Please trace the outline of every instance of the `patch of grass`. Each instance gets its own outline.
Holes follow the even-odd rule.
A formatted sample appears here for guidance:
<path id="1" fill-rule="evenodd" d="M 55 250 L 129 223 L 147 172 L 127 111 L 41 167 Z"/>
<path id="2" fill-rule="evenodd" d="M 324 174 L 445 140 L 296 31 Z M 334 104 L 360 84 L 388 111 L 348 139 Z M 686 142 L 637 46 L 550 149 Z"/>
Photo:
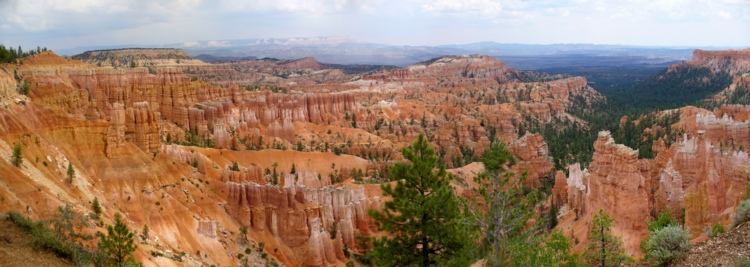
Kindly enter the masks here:
<path id="1" fill-rule="evenodd" d="M 717 224 L 712 225 L 708 234 L 709 238 L 713 238 L 725 233 L 726 231 L 726 230 L 722 224 L 717 223 Z"/>
<path id="2" fill-rule="evenodd" d="M 42 222 L 36 222 L 16 212 L 9 212 L 6 219 L 18 226 L 31 235 L 33 245 L 37 248 L 47 250 L 55 254 L 59 257 L 70 260 L 78 266 L 90 265 L 101 261 L 103 256 L 96 252 L 88 250 L 75 243 L 63 239 L 56 234 Z"/>
<path id="3" fill-rule="evenodd" d="M 750 259 L 746 258 L 741 258 L 736 260 L 735 265 L 737 267 L 750 267 Z"/>

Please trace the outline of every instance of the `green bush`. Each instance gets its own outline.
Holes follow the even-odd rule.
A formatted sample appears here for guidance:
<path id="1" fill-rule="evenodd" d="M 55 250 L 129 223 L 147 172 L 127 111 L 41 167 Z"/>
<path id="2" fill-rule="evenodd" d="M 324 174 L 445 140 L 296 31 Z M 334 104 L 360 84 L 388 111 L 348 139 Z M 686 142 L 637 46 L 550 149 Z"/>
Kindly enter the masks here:
<path id="1" fill-rule="evenodd" d="M 750 199 L 749 199 L 742 201 L 738 207 L 737 208 L 735 217 L 733 222 L 732 227 L 735 227 L 740 224 L 749 220 L 750 220 Z"/>
<path id="2" fill-rule="evenodd" d="M 724 233 L 725 233 L 725 229 L 724 225 L 718 223 L 713 225 L 712 226 L 708 234 L 709 237 L 712 238 L 716 237 Z"/>
<path id="3" fill-rule="evenodd" d="M 68 259 L 74 262 L 76 266 L 87 266 L 100 261 L 101 255 L 94 251 L 90 251 L 82 247 L 78 244 L 65 240 L 51 230 L 42 222 L 35 222 L 24 216 L 15 212 L 9 212 L 7 219 L 15 224 L 31 235 L 33 245 L 37 248 L 47 250 L 62 258 Z"/>
<path id="4" fill-rule="evenodd" d="M 667 226 L 652 233 L 645 245 L 646 253 L 646 257 L 657 266 L 666 266 L 676 259 L 682 256 L 689 250 L 690 246 L 688 242 L 690 238 L 690 234 L 685 230 L 678 226 Z"/>
<path id="5" fill-rule="evenodd" d="M 11 158 L 11 162 L 13 166 L 18 167 L 23 163 L 22 148 L 20 143 L 16 143 L 14 146 Z"/>
<path id="6" fill-rule="evenodd" d="M 32 238 L 32 243 L 35 247 L 48 250 L 54 253 L 60 257 L 72 259 L 74 253 L 71 247 L 60 239 L 44 224 L 40 222 L 35 222 L 18 213 L 12 212 L 8 214 L 8 219 L 15 224 L 31 234 Z"/>
<path id="7" fill-rule="evenodd" d="M 746 258 L 740 258 L 736 260 L 735 265 L 737 267 L 750 267 L 750 259 Z"/>
<path id="8" fill-rule="evenodd" d="M 35 223 L 29 219 L 22 215 L 16 212 L 9 212 L 7 218 L 8 220 L 12 222 L 16 225 L 27 231 L 31 231 L 31 230 L 35 225 Z"/>
<path id="9" fill-rule="evenodd" d="M 29 88 L 29 84 L 27 82 L 23 81 L 22 80 L 19 84 L 18 82 L 17 89 L 18 93 L 24 95 L 28 95 L 30 90 Z"/>
<path id="10" fill-rule="evenodd" d="M 678 225 L 677 220 L 674 219 L 669 212 L 663 211 L 653 220 L 649 222 L 648 221 L 648 225 L 649 233 L 653 233 L 659 230 L 668 226 L 674 226 Z"/>

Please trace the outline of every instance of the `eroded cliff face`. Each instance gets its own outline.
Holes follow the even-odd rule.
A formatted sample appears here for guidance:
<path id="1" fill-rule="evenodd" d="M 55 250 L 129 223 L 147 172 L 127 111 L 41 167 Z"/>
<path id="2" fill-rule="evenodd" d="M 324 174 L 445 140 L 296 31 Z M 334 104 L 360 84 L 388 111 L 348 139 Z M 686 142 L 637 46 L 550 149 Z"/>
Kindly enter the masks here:
<path id="1" fill-rule="evenodd" d="M 520 137 L 519 130 L 523 125 L 561 121 L 582 125 L 586 123 L 572 115 L 571 111 L 589 109 L 595 103 L 605 99 L 588 85 L 584 77 L 567 77 L 547 76 L 532 78 L 525 74 L 509 68 L 502 62 L 488 56 L 461 56 L 440 58 L 401 69 L 382 71 L 366 76 L 363 80 L 350 83 L 360 85 L 360 91 L 379 92 L 373 96 L 380 102 L 369 100 L 361 102 L 363 106 L 370 107 L 364 120 L 366 129 L 388 139 L 397 145 L 403 144 L 403 140 L 412 140 L 420 133 L 427 133 L 427 137 L 439 147 L 444 161 L 449 167 L 459 167 L 474 157 L 479 156 L 494 138 L 498 138 L 509 144 Z"/>
<path id="2" fill-rule="evenodd" d="M 737 150 L 722 148 L 720 144 L 713 143 L 700 135 L 691 138 L 686 135 L 681 141 L 673 145 L 667 153 L 672 156 L 666 159 L 666 167 L 659 174 L 655 197 L 657 209 L 668 209 L 675 214 L 684 214 L 686 228 L 695 236 L 703 235 L 715 223 L 728 225 L 734 212 L 734 208 L 738 203 L 750 178 L 750 161 L 746 152 Z"/>
<path id="3" fill-rule="evenodd" d="M 324 84 L 322 89 L 326 90 L 340 83 L 348 81 L 353 78 L 340 70 L 327 68 L 315 59 L 309 57 L 300 59 L 283 61 L 271 59 L 247 60 L 220 62 L 214 64 L 194 65 L 183 65 L 174 66 L 187 74 L 221 85 L 237 85 L 250 89 L 259 89 L 265 86 L 277 88 L 282 87 L 293 87 L 302 86 L 311 87 Z"/>
<path id="4" fill-rule="evenodd" d="M 740 74 L 750 71 L 750 49 L 736 50 L 709 51 L 697 49 L 693 52 L 693 58 L 688 62 L 692 64 L 711 67 L 710 68 L 715 71 L 728 71 L 731 75 Z"/>
<path id="5" fill-rule="evenodd" d="M 750 126 L 745 122 L 736 121 L 731 114 L 741 117 L 749 110 L 746 106 L 727 106 L 711 111 L 690 107 L 666 112 L 680 112 L 680 121 L 670 127 L 684 131 L 684 135 L 670 145 L 663 140 L 656 142 L 653 149 L 658 153 L 654 159 L 637 159 L 637 151 L 614 143 L 608 133 L 602 132 L 594 145 L 595 149 L 592 163 L 588 169 L 581 170 L 578 164 L 567 167 L 570 174 L 557 173 L 551 202 L 561 206 L 559 227 L 578 242 L 578 249 L 583 249 L 586 242 L 592 214 L 601 209 L 608 213 L 615 221 L 614 232 L 623 238 L 626 250 L 633 255 L 640 256 L 639 242 L 647 235 L 646 223 L 663 210 L 681 220 L 696 240 L 701 240 L 713 224 L 728 224 L 750 178 L 750 160 L 743 148 L 746 144 L 746 132 Z"/>
<path id="6" fill-rule="evenodd" d="M 243 224 L 256 231 L 265 232 L 277 237 L 281 242 L 292 249 L 298 261 L 307 266 L 320 266 L 336 264 L 347 260 L 343 253 L 344 247 L 355 250 L 360 249 L 356 237 L 368 235 L 371 231 L 371 220 L 367 212 L 372 206 L 363 186 L 327 186 L 319 188 L 285 187 L 262 185 L 252 182 L 227 182 L 226 187 L 229 212 Z"/>
<path id="7" fill-rule="evenodd" d="M 152 239 L 140 244 L 141 248 L 136 256 L 150 266 L 172 266 L 177 264 L 166 258 L 151 258 L 148 251 L 224 251 L 232 247 L 221 245 L 228 238 L 206 238 L 195 231 L 201 221 L 218 221 L 222 226 L 221 230 L 236 229 L 236 224 L 215 204 L 223 199 L 219 194 L 204 190 L 199 181 L 206 179 L 195 175 L 186 165 L 163 164 L 169 159 L 148 154 L 130 142 L 123 142 L 118 149 L 120 157 L 106 158 L 107 134 L 110 126 L 105 120 L 86 121 L 51 112 L 34 105 L 33 101 L 0 112 L 3 119 L 0 147 L 0 171 L 3 175 L 0 208 L 4 212 L 15 210 L 37 219 L 47 219 L 54 216 L 58 207 L 67 203 L 74 205 L 78 212 L 89 213 L 90 201 L 97 197 L 104 208 L 103 218 L 109 222 L 116 213 L 122 214 L 131 228 L 140 230 L 146 224 L 152 229 Z M 219 253 L 203 259 L 191 252 L 181 257 L 184 262 L 190 264 L 201 262 L 223 265 L 232 264 L 233 257 Z M 14 144 L 22 145 L 23 164 L 19 167 L 14 167 L 6 160 L 10 158 Z M 70 164 L 75 171 L 73 177 L 69 177 L 66 170 Z M 99 228 L 92 231 L 103 231 Z"/>
<path id="8" fill-rule="evenodd" d="M 750 147 L 750 118 L 747 117 L 750 112 L 750 108 L 742 105 L 730 105 L 720 107 L 713 112 L 705 109 L 689 107 L 680 109 L 681 119 L 678 126 L 692 136 L 696 136 L 700 135 L 711 142 L 736 149 L 740 147 Z"/>
<path id="9" fill-rule="evenodd" d="M 420 78 L 424 77 L 435 78 L 443 78 L 456 77 L 467 78 L 490 79 L 506 80 L 513 72 L 509 67 L 502 62 L 490 56 L 481 56 L 474 55 L 470 56 L 452 56 L 442 57 L 420 64 L 412 65 L 405 69 L 406 73 L 403 77 L 411 77 Z"/>
<path id="10" fill-rule="evenodd" d="M 620 144 L 615 144 L 609 132 L 600 132 L 594 145 L 595 151 L 590 167 L 586 170 L 581 170 L 578 164 L 569 167 L 569 175 L 565 182 L 557 181 L 556 190 L 559 196 L 567 196 L 567 199 L 561 199 L 566 207 L 561 214 L 565 219 L 561 220 L 559 227 L 567 234 L 573 236 L 578 249 L 582 249 L 583 244 L 587 243 L 590 225 L 594 214 L 600 210 L 604 211 L 612 217 L 615 222 L 613 230 L 616 235 L 622 237 L 626 251 L 634 255 L 640 255 L 640 240 L 647 235 L 647 228 L 645 222 L 650 220 L 649 205 L 650 183 L 643 173 L 644 164 L 638 160 L 638 152 Z"/>
<path id="11" fill-rule="evenodd" d="M 399 151 L 421 134 L 426 135 L 449 166 L 470 168 L 495 137 L 507 143 L 519 162 L 513 171 L 529 173 L 529 186 L 540 186 L 542 179 L 551 179 L 552 166 L 545 142 L 539 134 L 518 135 L 517 126 L 529 117 L 543 122 L 555 119 L 578 120 L 566 112 L 573 106 L 587 106 L 601 99 L 581 77 L 521 82 L 516 71 L 489 57 L 450 57 L 425 64 L 425 68 L 401 69 L 382 77 L 360 78 L 325 69 L 312 58 L 286 62 L 256 61 L 195 65 L 160 60 L 174 60 L 173 56 L 137 55 L 136 67 L 90 63 L 62 58 L 49 52 L 23 59 L 23 64 L 0 67 L 0 96 L 7 108 L 0 111 L 0 156 L 9 159 L 14 143 L 23 144 L 25 163 L 20 169 L 0 161 L 0 174 L 9 177 L 1 187 L 0 211 L 20 210 L 35 218 L 49 218 L 60 204 L 71 203 L 84 212 L 95 197 L 105 206 L 105 221 L 121 212 L 132 230 L 148 225 L 153 237 L 141 243 L 136 256 L 150 266 L 181 265 L 169 258 L 178 258 L 188 265 L 236 265 L 236 256 L 252 245 L 241 242 L 240 228 L 247 227 L 249 242 L 275 260 L 290 266 L 331 266 L 345 263 L 344 249 L 361 250 L 357 237 L 379 235 L 367 214 L 367 209 L 382 207 L 378 181 L 386 165 L 400 159 Z M 258 75 L 266 83 L 256 88 L 231 80 L 249 80 Z M 29 83 L 29 97 L 15 93 L 20 81 Z M 75 168 L 75 177 L 69 182 L 66 173 L 68 163 Z M 155 258 L 149 251 L 157 251 L 168 256 Z M 414 73 L 397 78 L 400 71 Z M 113 55 L 117 61 L 130 55 Z M 264 261 L 258 252 L 253 260 Z"/>
<path id="12" fill-rule="evenodd" d="M 27 97 L 22 95 L 18 94 L 18 84 L 15 79 L 14 74 L 12 69 L 0 66 L 0 106 L 7 108 L 8 107 L 21 102 L 27 101 Z"/>
<path id="13" fill-rule="evenodd" d="M 185 152 L 184 146 L 163 146 L 165 135 L 184 136 L 186 132 L 201 131 L 202 138 L 214 138 L 220 147 L 229 147 L 234 137 L 230 132 L 256 131 L 283 132 L 284 128 L 273 130 L 275 125 L 285 122 L 293 127 L 295 123 L 326 123 L 337 120 L 340 112 L 353 112 L 356 100 L 349 94 L 312 94 L 282 95 L 245 93 L 232 88 L 223 88 L 192 79 L 179 71 L 161 68 L 154 72 L 144 67 L 113 69 L 60 58 L 50 52 L 24 59 L 24 65 L 5 65 L 0 68 L 0 88 L 6 108 L 0 111 L 0 156 L 10 158 L 14 144 L 22 145 L 24 162 L 18 169 L 5 160 L 0 163 L 0 171 L 3 175 L 0 203 L 0 211 L 16 210 L 38 219 L 53 217 L 58 206 L 70 202 L 78 212 L 87 212 L 91 201 L 97 197 L 104 207 L 104 218 L 107 222 L 117 213 L 122 214 L 132 230 L 138 231 L 146 225 L 151 229 L 151 238 L 140 242 L 136 257 L 148 266 L 201 265 L 233 266 L 244 248 L 237 243 L 243 217 L 228 211 L 241 206 L 231 201 L 240 200 L 230 193 L 251 183 L 246 179 L 235 179 L 231 182 L 215 169 L 228 164 L 220 149 L 207 148 L 198 152 Z M 353 170 L 368 170 L 367 160 L 349 156 L 338 157 L 329 152 L 298 152 L 298 174 L 289 175 L 290 156 L 265 149 L 244 160 L 234 154 L 232 159 L 246 166 L 256 163 L 268 169 L 277 162 L 284 170 L 281 186 L 292 186 L 307 198 L 293 208 L 267 198 L 268 203 L 252 203 L 254 208 L 280 208 L 279 216 L 286 216 L 288 211 L 306 213 L 316 206 L 321 215 L 310 217 L 307 236 L 294 232 L 298 224 L 278 225 L 279 232 L 251 231 L 248 235 L 255 247 L 265 240 L 268 259 L 291 265 L 326 266 L 340 264 L 344 261 L 343 250 L 345 246 L 356 249 L 355 235 L 366 235 L 369 227 L 363 223 L 369 203 L 362 185 L 341 186 L 341 181 L 350 181 Z M 30 93 L 28 97 L 17 94 L 19 79 L 29 84 Z M 271 196 L 279 186 L 255 183 Z M 295 250 L 303 238 L 307 252 L 300 254 Z M 75 169 L 74 178 L 66 176 L 69 163 Z M 157 251 L 166 256 L 154 257 L 149 251 Z M 258 253 L 256 263 L 266 262 Z"/>
<path id="14" fill-rule="evenodd" d="M 275 151 L 246 153 L 229 151 L 218 152 L 208 149 L 192 149 L 188 147 L 170 145 L 163 148 L 166 154 L 178 161 L 195 166 L 197 171 L 209 177 L 217 177 L 215 189 L 224 197 L 226 213 L 247 229 L 255 241 L 264 243 L 268 251 L 289 266 L 330 266 L 340 264 L 348 260 L 344 255 L 344 249 L 355 251 L 363 249 L 356 238 L 367 236 L 377 231 L 367 213 L 369 209 L 381 207 L 382 203 L 378 185 L 340 184 L 330 179 L 338 177 L 343 180 L 351 179 L 350 169 L 367 168 L 367 161 L 355 157 L 305 152 Z M 213 166 L 226 165 L 219 171 Z M 326 165 L 322 162 L 330 162 L 335 168 Z"/>
<path id="15" fill-rule="evenodd" d="M 677 214 L 681 214 L 680 208 L 684 209 L 685 225 L 695 236 L 702 235 L 714 223 L 728 224 L 735 207 L 744 191 L 744 187 L 750 180 L 750 164 L 745 149 L 748 145 L 750 123 L 747 119 L 747 115 L 750 110 L 749 106 L 731 105 L 718 108 L 712 112 L 707 110 L 689 107 L 681 109 L 681 119 L 676 125 L 685 131 L 685 135 L 656 157 L 656 164 L 661 169 L 657 183 L 656 208 L 669 208 Z"/>
<path id="16" fill-rule="evenodd" d="M 123 67 L 136 66 L 145 66 L 178 65 L 182 64 L 193 65 L 205 65 L 202 61 L 191 58 L 184 49 L 164 48 L 126 48 L 124 49 L 98 50 L 85 52 L 77 55 L 72 56 L 72 58 L 96 65 L 101 66 Z"/>
<path id="17" fill-rule="evenodd" d="M 32 59 L 19 72 L 32 88 L 31 96 L 37 102 L 53 110 L 96 119 L 113 120 L 114 128 L 125 126 L 124 130 L 113 130 L 114 135 L 125 130 L 127 136 L 148 152 L 157 151 L 156 142 L 160 137 L 157 123 L 162 121 L 193 132 L 203 139 L 214 139 L 220 148 L 229 148 L 233 137 L 236 144 L 240 138 L 267 136 L 268 141 L 275 137 L 286 138 L 288 143 L 294 140 L 294 122 L 329 123 L 341 119 L 341 113 L 356 113 L 357 103 L 353 95 L 345 93 L 323 94 L 280 94 L 247 92 L 236 87 L 222 88 L 200 81 L 193 81 L 189 76 L 170 68 L 162 68 L 153 73 L 145 68 L 135 68 L 121 69 L 101 68 L 56 58 L 55 54 L 45 53 Z M 149 124 L 150 130 L 141 131 L 139 127 L 132 127 L 141 123 Z M 127 122 L 122 121 L 122 109 L 127 115 Z M 176 133 L 175 140 L 182 140 L 183 134 Z M 38 61 L 52 62 L 48 64 L 33 64 Z M 235 135 L 229 136 L 233 130 Z"/>
<path id="18" fill-rule="evenodd" d="M 526 184 L 533 188 L 539 188 L 542 184 L 542 179 L 553 179 L 553 175 L 554 167 L 552 163 L 552 159 L 549 154 L 547 145 L 543 138 L 540 134 L 533 134 L 527 133 L 527 134 L 511 143 L 509 148 L 518 161 L 518 163 L 512 167 L 512 171 L 518 174 L 527 173 L 527 177 Z"/>
<path id="19" fill-rule="evenodd" d="M 558 227 L 574 238 L 578 249 L 582 250 L 587 239 L 590 215 L 598 209 L 606 210 L 615 220 L 615 232 L 623 238 L 628 252 L 636 256 L 641 256 L 637 243 L 646 236 L 645 223 L 662 211 L 667 211 L 683 223 L 686 229 L 690 231 L 694 242 L 704 239 L 709 228 L 715 224 L 727 225 L 750 178 L 750 164 L 746 150 L 749 145 L 750 106 L 738 104 L 725 104 L 743 100 L 743 89 L 748 86 L 747 73 L 750 68 L 750 54 L 746 50 L 710 51 L 696 50 L 691 61 L 671 66 L 668 71 L 677 71 L 681 68 L 707 68 L 711 75 L 728 75 L 733 80 L 728 87 L 706 101 L 716 107 L 712 110 L 693 107 L 688 107 L 656 113 L 659 117 L 679 112 L 679 121 L 670 126 L 672 131 L 684 133 L 675 140 L 655 140 L 652 150 L 656 153 L 656 158 L 638 160 L 630 149 L 610 144 L 602 134 L 596 142 L 593 161 L 588 169 L 581 170 L 579 165 L 570 165 L 567 177 L 561 172 L 556 173 L 552 204 L 561 204 L 560 223 Z M 623 198 L 631 203 L 627 206 L 621 206 Z"/>
<path id="20" fill-rule="evenodd" d="M 550 122 L 554 118 L 562 120 L 577 121 L 574 117 L 566 112 L 573 108 L 588 109 L 594 103 L 602 100 L 603 98 L 599 93 L 588 86 L 587 81 L 584 77 L 573 77 L 554 80 L 546 82 L 520 83 L 516 83 L 504 84 L 502 88 L 497 91 L 495 97 L 499 103 L 520 103 L 519 110 L 522 114 L 526 114 L 544 123 Z"/>
<path id="21" fill-rule="evenodd" d="M 158 152 L 161 146 L 160 129 L 160 113 L 151 109 L 148 102 L 135 102 L 133 106 L 125 109 L 123 104 L 119 103 L 115 103 L 111 112 L 110 126 L 107 133 L 105 154 L 109 157 L 113 157 L 122 156 L 121 148 L 125 142 L 129 142 L 137 146 L 147 153 L 154 153 Z"/>

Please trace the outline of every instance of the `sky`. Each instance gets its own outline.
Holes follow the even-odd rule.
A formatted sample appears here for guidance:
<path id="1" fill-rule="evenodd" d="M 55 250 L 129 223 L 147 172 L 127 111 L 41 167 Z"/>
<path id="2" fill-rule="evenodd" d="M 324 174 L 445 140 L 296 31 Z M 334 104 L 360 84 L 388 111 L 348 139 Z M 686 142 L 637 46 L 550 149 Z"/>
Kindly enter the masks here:
<path id="1" fill-rule="evenodd" d="M 362 42 L 398 45 L 425 45 L 458 44 L 486 41 L 535 44 L 576 43 L 695 47 L 699 46 L 736 47 L 750 47 L 750 0 L 458 0 L 172 0 L 0 0 L 0 43 L 13 46 L 20 45 L 28 47 L 44 46 L 54 49 L 105 45 L 156 45 L 208 40 L 334 36 Z"/>

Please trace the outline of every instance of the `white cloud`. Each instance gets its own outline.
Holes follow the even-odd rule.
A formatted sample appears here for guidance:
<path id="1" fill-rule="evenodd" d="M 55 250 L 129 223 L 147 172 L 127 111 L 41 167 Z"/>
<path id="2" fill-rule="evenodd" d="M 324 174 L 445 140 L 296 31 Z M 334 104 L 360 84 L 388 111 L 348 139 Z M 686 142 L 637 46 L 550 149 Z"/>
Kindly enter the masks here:
<path id="1" fill-rule="evenodd" d="M 378 4 L 380 0 L 299 0 L 220 0 L 218 5 L 224 10 L 233 11 L 275 12 L 301 13 L 304 14 L 322 14 L 346 11 L 347 12 L 372 8 L 372 4 Z"/>
<path id="2" fill-rule="evenodd" d="M 709 43 L 750 44 L 750 0 L 472 0 L 0 0 L 0 41 L 8 43 L 68 47 L 92 44 L 139 44 L 180 43 L 193 40 L 326 36 L 348 36 L 354 39 L 395 44 L 408 44 L 453 43 L 483 41 L 518 42 L 576 42 L 669 44 L 682 43 L 702 44 Z"/>
<path id="3" fill-rule="evenodd" d="M 602 18 L 615 18 L 631 20 L 672 20 L 726 18 L 739 18 L 744 16 L 750 16 L 750 0 L 631 0 L 609 1 L 575 0 L 560 1 L 546 0 L 529 1 L 515 0 L 414 0 L 421 6 L 422 10 L 430 14 L 440 15 L 445 14 L 474 18 L 478 15 L 482 18 L 501 19 L 536 19 L 554 16 L 566 17 L 571 15 L 584 16 L 598 16 Z"/>
<path id="4" fill-rule="evenodd" d="M 130 25 L 138 20 L 147 21 L 153 21 L 145 18 L 155 18 L 177 14 L 185 10 L 190 9 L 200 4 L 201 0 L 136 0 L 132 1 L 114 0 L 8 0 L 0 2 L 0 24 L 6 24 L 27 31 L 35 32 L 58 29 L 64 29 L 74 23 L 86 21 L 98 24 L 109 22 L 115 24 Z"/>
<path id="5" fill-rule="evenodd" d="M 503 5 L 498 0 L 437 0 L 435 1 L 431 1 L 422 5 L 422 7 L 425 11 L 435 13 L 462 14 L 479 14 L 488 16 L 497 14 L 503 10 Z"/>
<path id="6" fill-rule="evenodd" d="M 214 48 L 226 47 L 230 45 L 229 42 L 225 41 L 217 40 L 211 40 L 213 41 L 208 41 L 206 45 L 209 47 Z"/>

